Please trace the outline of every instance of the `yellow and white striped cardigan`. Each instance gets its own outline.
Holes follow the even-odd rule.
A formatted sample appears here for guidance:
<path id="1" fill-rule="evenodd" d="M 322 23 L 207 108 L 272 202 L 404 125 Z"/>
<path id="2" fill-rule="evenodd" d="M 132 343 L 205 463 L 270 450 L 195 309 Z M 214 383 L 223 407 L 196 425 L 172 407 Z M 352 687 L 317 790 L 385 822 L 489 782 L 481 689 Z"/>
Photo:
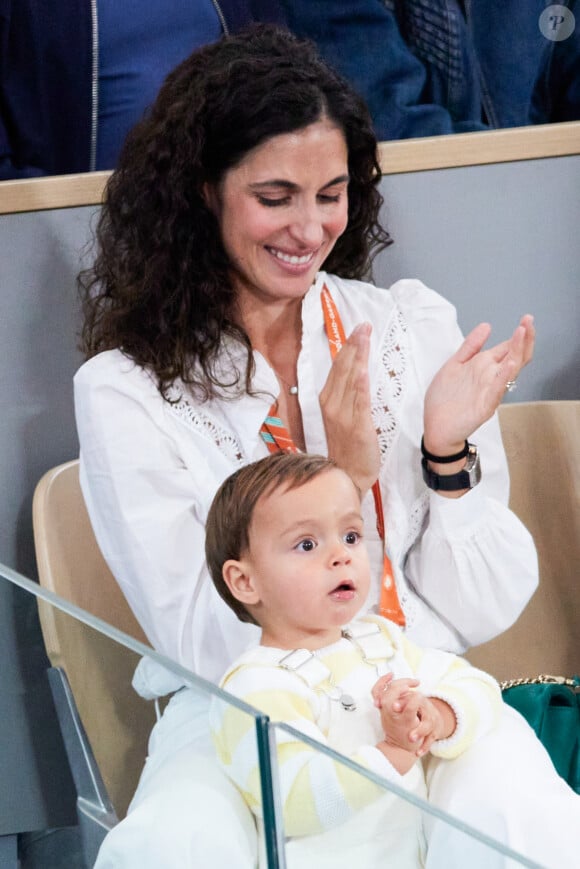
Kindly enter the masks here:
<path id="1" fill-rule="evenodd" d="M 397 626 L 378 616 L 368 616 L 347 626 L 359 632 L 369 626 L 380 633 L 382 654 L 373 656 L 372 666 L 363 660 L 359 643 L 343 637 L 335 645 L 316 651 L 316 657 L 333 676 L 312 687 L 300 674 L 300 670 L 286 669 L 279 663 L 289 651 L 260 646 L 245 653 L 225 674 L 220 687 L 267 714 L 273 722 L 284 722 L 386 778 L 424 795 L 423 771 L 419 761 L 405 777 L 398 774 L 375 745 L 383 739 L 380 717 L 370 693 L 379 673 L 393 671 L 395 678 L 414 677 L 420 680 L 420 692 L 446 701 L 454 710 L 458 724 L 453 735 L 432 745 L 431 754 L 452 760 L 495 725 L 503 701 L 496 680 L 455 655 L 432 649 L 422 649 L 408 640 Z M 285 831 L 288 836 L 305 836 L 332 829 L 384 794 L 374 783 L 281 730 L 277 734 L 279 774 L 284 810 Z M 259 773 L 253 719 L 238 710 L 216 701 L 211 712 L 211 728 L 219 760 L 256 816 L 261 817 Z M 331 697 L 333 684 L 356 699 L 356 710 L 347 711 Z"/>

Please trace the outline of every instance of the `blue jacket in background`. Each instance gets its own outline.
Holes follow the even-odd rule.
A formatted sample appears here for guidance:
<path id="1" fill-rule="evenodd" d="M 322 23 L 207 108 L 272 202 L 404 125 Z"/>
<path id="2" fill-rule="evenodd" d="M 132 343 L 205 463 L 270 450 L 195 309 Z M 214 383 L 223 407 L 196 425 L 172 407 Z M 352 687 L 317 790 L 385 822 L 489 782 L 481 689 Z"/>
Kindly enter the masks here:
<path id="1" fill-rule="evenodd" d="M 0 180 L 91 171 L 95 166 L 98 87 L 97 0 L 61 0 L 49 3 L 45 0 L 0 0 Z M 234 32 L 252 21 L 283 21 L 275 0 L 211 0 L 228 32 Z"/>
<path id="2" fill-rule="evenodd" d="M 576 16 L 576 30 L 564 41 L 551 41 L 540 31 L 539 20 L 548 0 L 278 0 L 211 0 L 219 9 L 228 30 L 232 33 L 251 21 L 285 21 L 293 32 L 314 39 L 326 60 L 351 81 L 368 103 L 379 140 L 386 140 L 580 119 L 580 0 L 561 0 Z M 87 171 L 93 168 L 97 113 L 95 79 L 98 74 L 93 10 L 98 0 L 70 0 L 52 4 L 49 18 L 46 0 L 0 0 L 0 179 Z"/>
<path id="3" fill-rule="evenodd" d="M 315 41 L 326 60 L 349 79 L 367 101 L 378 138 L 382 140 L 398 139 L 486 129 L 481 117 L 481 96 L 476 62 L 463 13 L 456 0 L 321 0 L 281 0 L 291 30 Z"/>
<path id="4" fill-rule="evenodd" d="M 540 31 L 539 18 L 549 4 L 546 0 L 315 0 L 281 0 L 291 29 L 316 41 L 325 59 L 353 83 L 369 105 L 378 139 L 386 140 L 580 119 L 580 10 L 576 12 L 576 30 L 566 41 L 552 42 Z M 561 5 L 577 10 L 579 0 L 562 0 Z"/>
<path id="5" fill-rule="evenodd" d="M 482 96 L 482 107 L 490 127 L 497 128 L 524 126 L 536 122 L 531 113 L 532 95 L 547 60 L 548 53 L 553 45 L 541 32 L 539 24 L 540 17 L 548 4 L 547 0 L 465 0 L 467 26 L 477 59 Z M 563 0 L 563 6 L 570 0 Z"/>
<path id="6" fill-rule="evenodd" d="M 575 27 L 570 36 L 561 41 L 545 41 L 540 73 L 535 83 L 531 101 L 531 118 L 533 123 L 541 123 L 575 121 L 580 119 L 580 0 L 569 0 L 560 4 L 568 7 L 575 19 Z"/>

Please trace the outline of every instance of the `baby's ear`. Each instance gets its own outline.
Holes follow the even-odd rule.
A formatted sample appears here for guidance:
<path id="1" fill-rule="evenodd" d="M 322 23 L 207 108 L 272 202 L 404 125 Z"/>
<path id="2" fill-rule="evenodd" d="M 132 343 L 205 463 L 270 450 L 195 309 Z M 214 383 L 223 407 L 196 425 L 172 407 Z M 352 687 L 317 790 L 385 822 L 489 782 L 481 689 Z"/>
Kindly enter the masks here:
<path id="1" fill-rule="evenodd" d="M 254 588 L 251 576 L 246 562 L 230 559 L 224 563 L 222 570 L 222 575 L 225 582 L 234 598 L 244 604 L 251 605 L 259 603 L 259 597 L 258 593 Z"/>

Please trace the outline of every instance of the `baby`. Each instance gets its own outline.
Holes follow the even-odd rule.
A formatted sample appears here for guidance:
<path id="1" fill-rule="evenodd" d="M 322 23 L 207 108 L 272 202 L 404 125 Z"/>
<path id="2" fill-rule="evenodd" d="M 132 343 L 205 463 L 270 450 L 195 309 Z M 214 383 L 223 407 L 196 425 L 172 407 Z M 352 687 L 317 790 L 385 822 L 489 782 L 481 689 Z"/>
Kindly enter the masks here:
<path id="1" fill-rule="evenodd" d="M 369 595 L 370 573 L 365 545 L 359 493 L 349 477 L 329 459 L 318 456 L 278 453 L 239 470 L 224 482 L 213 502 L 207 521 L 206 559 L 217 591 L 242 620 L 261 627 L 261 644 L 245 653 L 225 674 L 220 686 L 261 710 L 423 798 L 427 796 L 421 757 L 455 758 L 493 727 L 503 707 L 500 690 L 494 679 L 453 654 L 414 646 L 397 626 L 375 614 L 357 618 Z M 352 865 L 354 859 L 362 867 L 385 866 L 385 856 L 398 869 L 423 866 L 424 848 L 420 811 L 411 804 L 383 790 L 369 780 L 282 730 L 277 731 L 279 773 L 290 866 Z M 217 703 L 213 711 L 212 731 L 220 760 L 260 822 L 260 787 L 252 725 L 247 715 Z"/>

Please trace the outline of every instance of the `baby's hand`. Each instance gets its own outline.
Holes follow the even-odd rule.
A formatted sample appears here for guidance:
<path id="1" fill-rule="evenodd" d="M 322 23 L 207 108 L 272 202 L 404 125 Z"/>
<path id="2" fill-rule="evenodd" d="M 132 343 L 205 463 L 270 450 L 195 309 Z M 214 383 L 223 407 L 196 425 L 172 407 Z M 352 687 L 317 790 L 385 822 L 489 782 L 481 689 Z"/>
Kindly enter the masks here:
<path id="1" fill-rule="evenodd" d="M 416 738 L 412 738 L 415 729 L 421 723 L 418 716 L 417 699 L 422 696 L 415 691 L 419 684 L 419 680 L 406 678 L 394 680 L 392 674 L 387 674 L 376 683 L 372 692 L 375 704 L 379 708 L 386 742 L 416 754 L 418 746 Z"/>
<path id="2" fill-rule="evenodd" d="M 455 715 L 446 703 L 435 698 L 429 698 L 416 690 L 420 682 L 414 678 L 392 679 L 394 674 L 390 673 L 378 680 L 372 690 L 375 705 L 379 708 L 386 742 L 414 753 L 417 757 L 421 757 L 429 751 L 434 741 L 450 736 L 455 728 Z"/>

